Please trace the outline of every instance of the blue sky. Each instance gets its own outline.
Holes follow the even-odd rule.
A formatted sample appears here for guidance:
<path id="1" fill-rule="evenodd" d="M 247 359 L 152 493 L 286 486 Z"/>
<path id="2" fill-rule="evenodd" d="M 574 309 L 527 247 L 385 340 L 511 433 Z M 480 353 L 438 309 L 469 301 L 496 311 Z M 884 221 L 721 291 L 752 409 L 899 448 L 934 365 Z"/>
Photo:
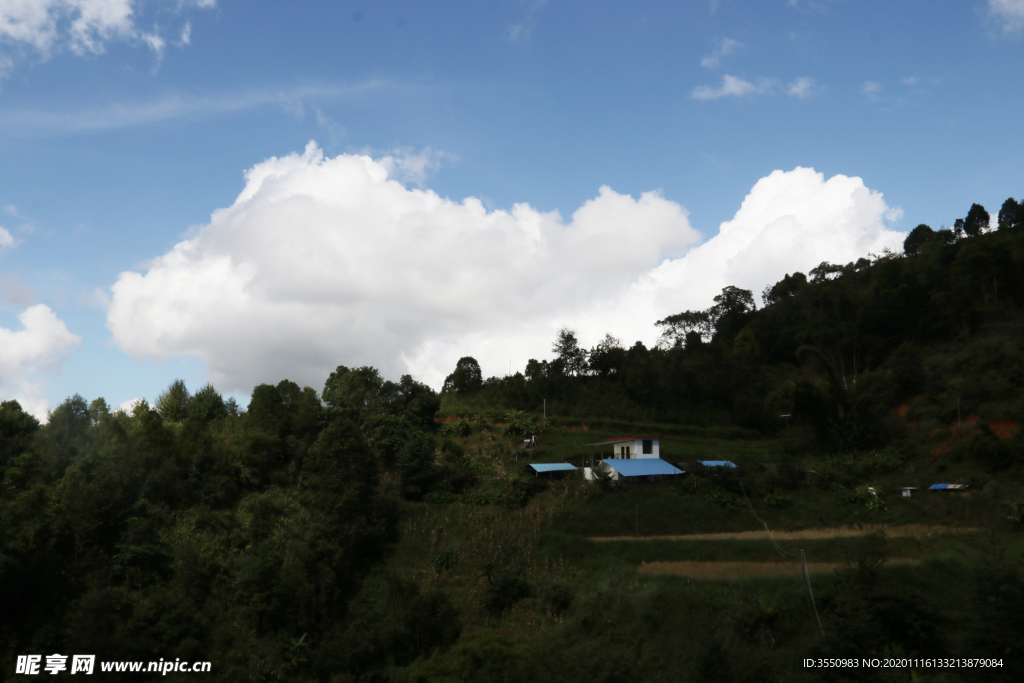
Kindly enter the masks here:
<path id="1" fill-rule="evenodd" d="M 391 375 L 409 372 L 436 385 L 462 355 L 475 355 L 491 375 L 521 368 L 529 357 L 546 357 L 555 329 L 567 323 L 591 346 L 608 332 L 628 343 L 656 341 L 655 319 L 679 310 L 706 306 L 724 283 L 759 289 L 788 272 L 900 245 L 899 235 L 919 223 L 949 225 L 979 201 L 994 215 L 1005 198 L 1024 196 L 1024 90 L 1024 0 L 899 2 L 839 0 L 676 2 L 511 1 L 486 3 L 37 0 L 29 12 L 19 3 L 0 0 L 0 310 L 0 398 L 17 398 L 40 415 L 74 392 L 114 404 L 143 395 L 151 400 L 177 376 L 244 397 L 255 383 L 288 377 L 319 388 L 332 365 L 372 363 Z"/>

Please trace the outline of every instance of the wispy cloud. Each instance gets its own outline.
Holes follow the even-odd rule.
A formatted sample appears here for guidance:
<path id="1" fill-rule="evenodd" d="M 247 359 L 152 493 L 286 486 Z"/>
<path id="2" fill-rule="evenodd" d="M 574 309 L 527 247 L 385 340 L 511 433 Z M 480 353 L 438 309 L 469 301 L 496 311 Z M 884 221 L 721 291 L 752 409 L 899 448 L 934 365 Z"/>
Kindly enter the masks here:
<path id="1" fill-rule="evenodd" d="M 872 99 L 876 99 L 881 95 L 883 87 L 881 83 L 874 81 L 866 81 L 861 88 L 861 93 L 867 97 Z"/>
<path id="2" fill-rule="evenodd" d="M 43 136 L 86 133 L 154 124 L 170 120 L 192 118 L 204 118 L 267 106 L 279 106 L 293 116 L 301 109 L 303 99 L 321 100 L 354 97 L 396 86 L 384 81 L 370 81 L 356 85 L 323 85 L 296 87 L 282 90 L 264 89 L 213 97 L 175 94 L 147 102 L 114 103 L 99 107 L 71 112 L 62 112 L 31 110 L 16 110 L 0 111 L 0 126 L 8 135 Z"/>
<path id="3" fill-rule="evenodd" d="M 1009 33 L 1014 33 L 1024 29 L 1024 0 L 988 0 L 988 6 L 989 16 L 1001 26 L 1004 32 Z"/>
<path id="4" fill-rule="evenodd" d="M 803 99 L 807 98 L 814 94 L 816 88 L 814 80 L 808 77 L 799 77 L 787 87 L 787 94 L 792 97 Z"/>
<path id="5" fill-rule="evenodd" d="M 737 48 L 744 46 L 741 42 L 725 37 L 724 37 L 714 43 L 714 48 L 710 53 L 702 57 L 701 62 L 701 66 L 705 68 L 714 68 L 720 65 L 721 58 L 733 54 Z"/>
<path id="6" fill-rule="evenodd" d="M 136 0 L 31 0 L 13 1 L 7 0 L 0 3 L 0 44 L 13 45 L 15 55 L 20 56 L 33 53 L 46 59 L 61 51 L 68 50 L 77 55 L 104 53 L 109 42 L 121 42 L 146 46 L 155 54 L 159 63 L 167 43 L 156 26 L 150 32 L 139 27 L 139 13 L 147 4 Z M 214 0 L 184 0 L 168 11 L 179 13 L 190 7 L 208 10 L 216 5 Z M 0 55 L 1 72 L 11 71 L 14 61 L 10 54 Z M 188 44 L 187 34 L 183 34 L 182 45 Z M 168 9 L 156 3 L 155 11 Z"/>
<path id="7" fill-rule="evenodd" d="M 528 42 L 532 37 L 532 33 L 536 23 L 535 17 L 540 10 L 547 4 L 547 0 L 530 0 L 528 9 L 525 17 L 520 23 L 512 24 L 509 28 L 509 39 L 513 42 Z"/>
<path id="8" fill-rule="evenodd" d="M 722 84 L 718 87 L 705 85 L 694 88 L 691 92 L 691 98 L 701 100 L 712 100 L 730 96 L 739 97 L 763 93 L 769 90 L 775 82 L 771 79 L 759 79 L 756 84 L 738 77 L 724 74 Z"/>

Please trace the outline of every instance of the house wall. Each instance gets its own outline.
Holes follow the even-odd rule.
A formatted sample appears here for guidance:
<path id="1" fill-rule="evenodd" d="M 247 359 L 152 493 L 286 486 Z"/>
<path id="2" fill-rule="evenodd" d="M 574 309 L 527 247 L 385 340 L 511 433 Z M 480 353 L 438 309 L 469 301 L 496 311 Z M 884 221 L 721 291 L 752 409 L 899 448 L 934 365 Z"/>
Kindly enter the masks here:
<path id="1" fill-rule="evenodd" d="M 629 448 L 628 459 L 649 458 L 660 458 L 660 447 L 658 438 L 653 440 L 652 449 L 652 453 L 648 454 L 643 454 L 643 439 L 636 440 L 617 443 L 612 447 L 612 455 L 611 459 L 621 459 L 625 458 L 622 452 L 625 447 Z"/>
<path id="2" fill-rule="evenodd" d="M 658 439 L 654 439 L 652 446 L 652 453 L 648 454 L 643 454 L 642 440 L 636 440 L 633 452 L 636 452 L 635 458 L 660 458 L 660 444 Z"/>

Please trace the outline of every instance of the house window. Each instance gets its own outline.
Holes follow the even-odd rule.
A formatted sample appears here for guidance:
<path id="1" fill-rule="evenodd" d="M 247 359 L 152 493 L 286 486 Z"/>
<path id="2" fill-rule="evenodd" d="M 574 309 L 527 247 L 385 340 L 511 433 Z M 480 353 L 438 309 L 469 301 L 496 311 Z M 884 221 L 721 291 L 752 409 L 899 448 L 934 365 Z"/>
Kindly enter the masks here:
<path id="1" fill-rule="evenodd" d="M 631 455 L 630 454 L 630 447 L 626 445 L 625 450 L 625 457 L 626 459 L 630 459 Z"/>
<path id="2" fill-rule="evenodd" d="M 642 452 L 646 455 L 653 454 L 653 439 L 643 439 L 642 442 Z"/>

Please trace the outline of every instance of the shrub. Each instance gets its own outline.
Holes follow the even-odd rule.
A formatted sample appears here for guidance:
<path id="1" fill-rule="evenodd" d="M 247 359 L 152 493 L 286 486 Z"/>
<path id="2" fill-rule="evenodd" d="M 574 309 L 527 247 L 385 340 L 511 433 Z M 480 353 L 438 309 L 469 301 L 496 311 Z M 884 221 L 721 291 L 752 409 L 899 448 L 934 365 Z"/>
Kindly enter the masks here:
<path id="1" fill-rule="evenodd" d="M 471 426 L 469 422 L 460 419 L 441 428 L 440 432 L 442 436 L 451 436 L 463 438 L 470 436 L 471 432 Z"/>
<path id="2" fill-rule="evenodd" d="M 432 563 L 436 574 L 440 575 L 446 573 L 450 572 L 456 567 L 458 558 L 457 553 L 451 549 L 447 549 L 435 553 L 432 559 Z"/>
<path id="3" fill-rule="evenodd" d="M 494 491 L 489 490 L 487 491 L 480 491 L 465 497 L 465 502 L 474 505 L 491 505 L 498 504 L 501 500 L 500 494 Z"/>
<path id="4" fill-rule="evenodd" d="M 544 603 L 547 611 L 557 616 L 562 614 L 569 609 L 574 598 L 574 593 L 571 588 L 563 584 L 554 584 L 546 589 L 543 594 Z"/>
<path id="5" fill-rule="evenodd" d="M 427 503 L 438 504 L 450 504 L 458 502 L 459 496 L 453 493 L 445 491 L 437 491 L 426 494 L 423 498 L 423 501 Z"/>
<path id="6" fill-rule="evenodd" d="M 788 505 L 792 502 L 790 498 L 785 496 L 769 494 L 764 499 L 766 504 L 771 507 L 780 508 Z"/>
<path id="7" fill-rule="evenodd" d="M 493 614 L 499 614 L 510 608 L 523 599 L 529 597 L 531 590 L 530 586 L 522 577 L 507 575 L 493 578 L 488 574 L 489 584 L 484 594 L 483 605 L 485 609 Z"/>
<path id="8" fill-rule="evenodd" d="M 705 495 L 704 500 L 710 503 L 724 508 L 728 510 L 734 510 L 739 508 L 739 503 L 735 497 L 723 491 L 716 490 Z"/>

